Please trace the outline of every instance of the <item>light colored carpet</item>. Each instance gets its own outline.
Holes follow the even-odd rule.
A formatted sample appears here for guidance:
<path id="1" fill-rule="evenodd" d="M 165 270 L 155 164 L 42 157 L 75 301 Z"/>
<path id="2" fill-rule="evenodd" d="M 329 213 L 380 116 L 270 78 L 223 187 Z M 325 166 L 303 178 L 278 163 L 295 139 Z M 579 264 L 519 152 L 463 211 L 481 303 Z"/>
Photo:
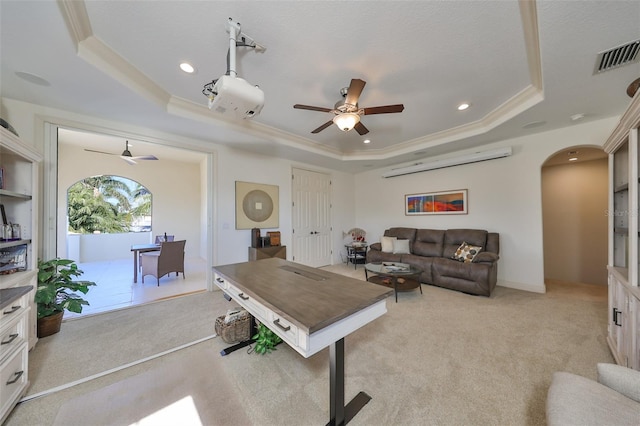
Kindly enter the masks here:
<path id="1" fill-rule="evenodd" d="M 580 297 L 569 291 L 551 291 L 544 295 L 498 287 L 491 298 L 477 297 L 431 286 L 423 286 L 423 296 L 417 291 L 399 294 L 399 303 L 387 299 L 387 314 L 345 338 L 346 400 L 363 390 L 373 398 L 352 421 L 352 425 L 392 424 L 405 425 L 543 425 L 546 394 L 553 371 L 568 371 L 595 379 L 596 362 L 614 362 L 606 344 L 606 287 L 603 297 Z M 329 382 L 328 349 L 306 359 L 285 345 L 279 345 L 277 351 L 265 356 L 238 351 L 207 364 L 223 377 L 225 393 L 242 402 L 242 409 L 227 425 L 317 425 L 327 423 L 329 415 Z M 57 393 L 20 404 L 7 421 L 7 425 L 50 425 L 64 403 L 80 397 L 83 406 L 109 412 L 102 398 L 84 398 L 96 390 L 128 394 L 138 392 L 127 385 L 129 378 L 148 371 L 156 374 L 174 361 L 190 366 L 187 354 L 201 351 L 216 354 L 227 345 L 217 338 Z M 173 327 L 185 321 L 192 328 L 212 331 L 215 317 L 224 313 L 231 305 L 216 293 L 191 296 L 189 312 L 176 321 L 168 307 L 144 346 L 164 345 L 157 343 L 191 331 L 183 329 L 174 332 Z M 135 350 L 106 342 L 88 327 L 78 333 L 92 336 L 81 344 L 93 346 L 92 368 L 113 364 L 109 359 Z M 48 362 L 53 370 L 40 370 L 32 385 L 43 388 L 38 382 L 57 375 L 64 382 L 68 364 L 73 367 L 78 341 L 67 334 L 63 338 L 76 344 L 59 343 L 65 354 L 58 357 L 56 367 L 44 354 L 40 362 Z M 195 387 L 201 366 L 194 365 L 189 376 L 179 386 Z M 147 321 L 138 309 L 131 309 L 130 322 Z M 100 418 L 96 415 L 84 424 L 121 424 Z M 212 311 L 206 319 L 198 311 L 202 309 Z M 215 406 L 217 396 L 211 395 L 208 400 Z M 345 273 L 359 275 L 360 270 Z"/>
<path id="2" fill-rule="evenodd" d="M 234 393 L 227 392 L 231 387 L 225 372 L 221 357 L 209 347 L 202 347 L 197 350 L 188 350 L 180 357 L 164 365 L 70 400 L 62 405 L 53 423 L 57 426 L 114 425 L 129 425 L 135 423 L 142 425 L 218 425 L 249 424 L 249 420 L 243 414 L 243 406 Z"/>
<path id="3" fill-rule="evenodd" d="M 231 305 L 219 295 L 222 293 L 203 292 L 152 303 L 133 308 L 110 312 L 64 322 L 58 334 L 40 339 L 29 355 L 29 375 L 31 386 L 28 393 L 33 394 L 120 366 L 214 334 L 215 316 L 224 314 Z"/>

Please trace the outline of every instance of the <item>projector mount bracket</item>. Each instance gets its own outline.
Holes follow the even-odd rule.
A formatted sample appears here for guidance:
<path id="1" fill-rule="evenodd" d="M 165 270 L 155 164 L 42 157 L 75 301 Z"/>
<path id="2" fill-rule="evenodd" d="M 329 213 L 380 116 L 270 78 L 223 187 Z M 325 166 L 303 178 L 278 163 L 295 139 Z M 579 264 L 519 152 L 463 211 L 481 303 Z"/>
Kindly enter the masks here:
<path id="1" fill-rule="evenodd" d="M 236 64 L 236 51 L 237 47 L 246 47 L 254 49 L 257 52 L 262 52 L 266 51 L 266 48 L 258 43 L 251 37 L 241 31 L 241 24 L 229 17 L 227 23 L 227 31 L 229 34 L 229 47 L 227 55 L 227 72 L 224 74 L 235 78 L 237 77 Z M 204 85 L 202 93 L 209 98 L 210 101 L 218 94 L 213 90 L 217 80 L 216 79 L 211 82 Z"/>

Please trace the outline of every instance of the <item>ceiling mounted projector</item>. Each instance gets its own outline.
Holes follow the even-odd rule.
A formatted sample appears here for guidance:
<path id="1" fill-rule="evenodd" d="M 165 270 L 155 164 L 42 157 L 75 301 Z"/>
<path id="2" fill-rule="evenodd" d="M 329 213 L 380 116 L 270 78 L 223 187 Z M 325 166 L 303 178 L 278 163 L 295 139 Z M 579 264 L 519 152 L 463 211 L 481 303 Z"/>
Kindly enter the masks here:
<path id="1" fill-rule="evenodd" d="M 202 92 L 209 100 L 208 105 L 209 109 L 218 113 L 240 119 L 252 118 L 260 113 L 264 105 L 264 93 L 258 86 L 252 85 L 242 78 L 237 77 L 236 66 L 236 50 L 237 46 L 249 47 L 261 52 L 266 51 L 265 47 L 258 44 L 250 37 L 240 31 L 240 23 L 236 22 L 229 18 L 227 23 L 229 35 L 229 49 L 227 59 L 227 73 L 218 79 L 204 85 Z"/>
<path id="2" fill-rule="evenodd" d="M 222 114 L 244 119 L 252 117 L 259 114 L 264 105 L 264 92 L 258 87 L 252 85 L 243 79 L 226 75 L 219 78 L 212 88 L 213 96 L 209 98 L 209 109 Z"/>

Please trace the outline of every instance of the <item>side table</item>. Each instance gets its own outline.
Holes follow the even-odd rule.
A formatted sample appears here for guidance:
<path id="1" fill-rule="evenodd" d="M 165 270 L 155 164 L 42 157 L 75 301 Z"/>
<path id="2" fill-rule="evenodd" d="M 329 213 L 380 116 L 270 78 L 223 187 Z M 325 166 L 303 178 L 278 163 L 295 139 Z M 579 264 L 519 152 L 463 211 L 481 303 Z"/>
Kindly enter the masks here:
<path id="1" fill-rule="evenodd" d="M 350 244 L 346 244 L 345 247 L 347 251 L 347 265 L 352 262 L 354 265 L 354 269 L 357 269 L 357 263 L 365 263 L 366 256 L 368 245 L 369 244 L 363 243 L 361 244 L 355 244 L 357 245 Z"/>

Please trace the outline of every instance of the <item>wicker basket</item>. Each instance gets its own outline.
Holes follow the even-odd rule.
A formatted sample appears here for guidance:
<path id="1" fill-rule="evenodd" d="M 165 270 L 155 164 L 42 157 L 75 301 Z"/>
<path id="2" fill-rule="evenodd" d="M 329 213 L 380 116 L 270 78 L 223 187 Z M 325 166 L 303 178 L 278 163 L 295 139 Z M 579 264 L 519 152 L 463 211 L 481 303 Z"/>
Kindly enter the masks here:
<path id="1" fill-rule="evenodd" d="M 250 339 L 251 327 L 251 315 L 248 315 L 225 324 L 225 314 L 216 318 L 215 325 L 215 333 L 221 337 L 223 341 L 230 344 L 245 341 Z"/>

